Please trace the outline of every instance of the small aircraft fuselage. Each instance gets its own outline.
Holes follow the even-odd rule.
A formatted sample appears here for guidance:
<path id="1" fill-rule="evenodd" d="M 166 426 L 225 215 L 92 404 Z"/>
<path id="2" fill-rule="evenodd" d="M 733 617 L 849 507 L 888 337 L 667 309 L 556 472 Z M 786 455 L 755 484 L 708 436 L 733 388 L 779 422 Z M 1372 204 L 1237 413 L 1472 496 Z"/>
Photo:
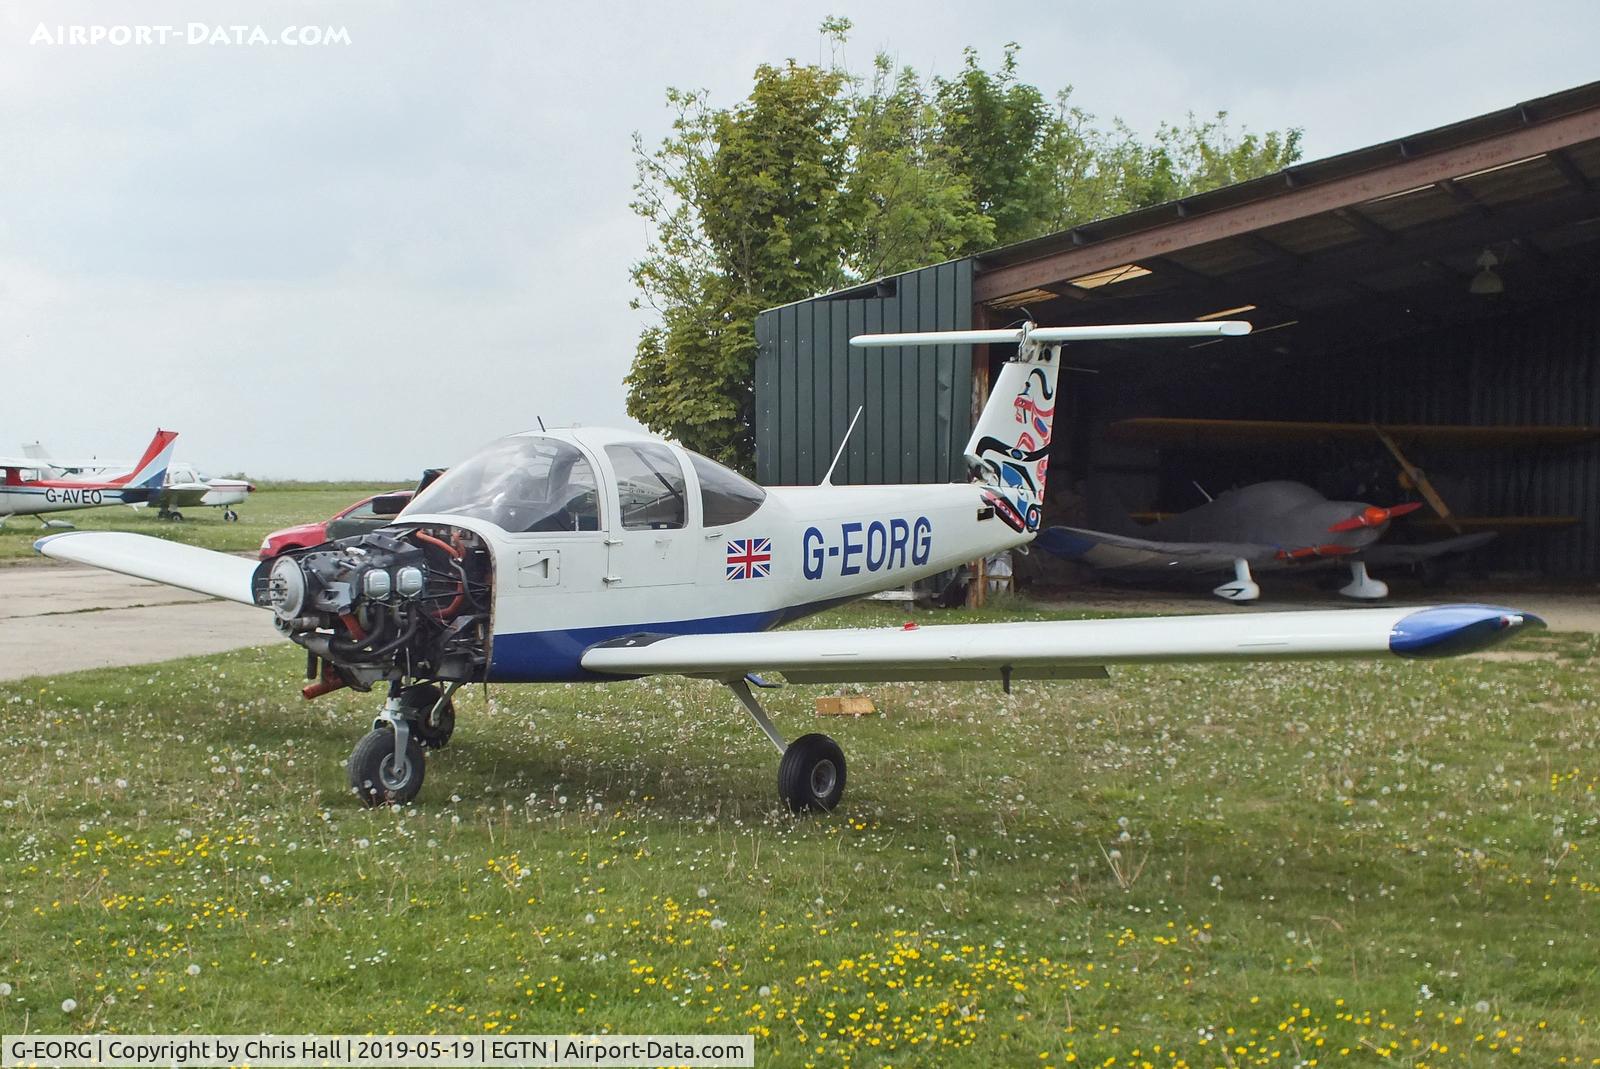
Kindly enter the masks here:
<path id="1" fill-rule="evenodd" d="M 454 681 L 547 682 L 606 679 L 581 667 L 581 655 L 594 644 L 627 635 L 731 634 L 766 630 L 891 586 L 907 584 L 1031 539 L 1006 523 L 979 485 L 760 487 L 718 464 L 670 443 L 617 431 L 582 429 L 518 435 L 495 443 L 430 486 L 386 530 L 265 563 L 256 580 L 264 598 L 297 567 L 311 590 L 279 612 L 280 629 L 362 682 L 404 649 L 434 669 L 430 677 Z M 398 571 L 408 564 L 421 570 L 422 586 L 403 584 Z M 327 554 L 339 554 L 346 564 L 323 571 Z M 392 637 L 362 647 L 355 635 Z M 402 633 L 412 634 L 402 647 L 385 648 Z"/>

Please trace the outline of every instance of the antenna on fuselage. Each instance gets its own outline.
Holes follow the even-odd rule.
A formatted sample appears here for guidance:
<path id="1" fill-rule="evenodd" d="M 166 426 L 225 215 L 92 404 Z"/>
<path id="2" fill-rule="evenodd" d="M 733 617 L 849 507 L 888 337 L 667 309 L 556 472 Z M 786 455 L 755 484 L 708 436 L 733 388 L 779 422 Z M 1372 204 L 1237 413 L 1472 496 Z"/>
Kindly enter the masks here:
<path id="1" fill-rule="evenodd" d="M 536 415 L 536 420 L 542 433 L 547 433 L 545 425 L 543 422 L 542 417 Z"/>
<path id="2" fill-rule="evenodd" d="M 851 421 L 828 470 L 823 477 L 819 485 L 832 486 L 832 476 L 843 455 L 852 434 L 864 410 L 864 405 L 858 407 Z"/>

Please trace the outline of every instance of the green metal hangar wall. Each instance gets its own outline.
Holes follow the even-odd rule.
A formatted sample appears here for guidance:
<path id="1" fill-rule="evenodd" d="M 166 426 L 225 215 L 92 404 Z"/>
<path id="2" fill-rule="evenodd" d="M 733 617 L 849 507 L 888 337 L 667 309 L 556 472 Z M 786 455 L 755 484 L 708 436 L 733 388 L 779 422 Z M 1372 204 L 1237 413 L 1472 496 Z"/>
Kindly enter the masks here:
<path id="1" fill-rule="evenodd" d="M 1382 439 L 1267 430 L 1163 428 L 1153 418 L 1448 425 L 1452 435 L 1398 439 L 1395 444 L 1446 504 L 1451 519 L 1415 514 L 1429 535 L 1486 526 L 1502 531 L 1483 561 L 1496 570 L 1571 577 L 1600 577 L 1600 335 L 1600 87 L 1598 82 L 1416 135 L 1291 168 L 1274 175 L 764 312 L 758 319 L 755 403 L 759 476 L 767 484 L 819 481 L 858 406 L 866 410 L 835 479 L 842 482 L 946 481 L 965 478 L 961 450 L 994 368 L 1007 355 L 999 346 L 850 351 L 847 338 L 856 333 L 1002 326 L 1026 317 L 1052 325 L 1226 317 L 1252 320 L 1256 332 L 1244 339 L 1103 344 L 1069 348 L 1065 361 L 1097 372 L 1063 374 L 1045 522 L 1101 522 L 1110 514 L 1181 510 L 1201 502 L 1200 492 L 1270 478 L 1297 478 L 1338 496 L 1360 493 L 1370 500 L 1413 490 Z"/>

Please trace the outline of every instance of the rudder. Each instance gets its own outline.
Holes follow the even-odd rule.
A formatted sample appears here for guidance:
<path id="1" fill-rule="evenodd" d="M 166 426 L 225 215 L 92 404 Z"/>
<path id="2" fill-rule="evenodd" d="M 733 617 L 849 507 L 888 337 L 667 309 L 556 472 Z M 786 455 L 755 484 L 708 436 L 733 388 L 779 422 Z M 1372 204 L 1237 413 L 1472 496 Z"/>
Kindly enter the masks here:
<path id="1" fill-rule="evenodd" d="M 1037 531 L 1042 512 L 1055 410 L 1058 366 L 1055 352 L 1045 348 L 1004 364 L 967 445 L 964 456 L 978 474 L 1016 512 L 1014 517 L 1001 513 L 1008 521 L 1019 520 L 1026 531 Z"/>

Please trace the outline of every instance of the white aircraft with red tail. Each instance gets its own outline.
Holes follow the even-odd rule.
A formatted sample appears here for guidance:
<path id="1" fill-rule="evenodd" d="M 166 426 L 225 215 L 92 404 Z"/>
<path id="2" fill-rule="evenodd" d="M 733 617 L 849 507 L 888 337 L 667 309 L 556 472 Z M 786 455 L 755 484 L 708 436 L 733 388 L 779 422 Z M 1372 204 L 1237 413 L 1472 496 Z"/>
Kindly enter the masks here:
<path id="1" fill-rule="evenodd" d="M 465 683 L 595 682 L 665 673 L 712 679 L 727 685 L 780 754 L 779 793 L 794 810 L 832 810 L 845 790 L 845 756 L 832 738 L 812 733 L 786 743 L 751 689 L 771 685 L 756 672 L 777 672 L 794 684 L 876 680 L 1101 679 L 1113 663 L 1359 656 L 1433 657 L 1477 650 L 1541 621 L 1512 609 L 1474 605 L 867 629 L 773 630 L 784 623 L 1032 541 L 1039 530 L 1061 346 L 1076 341 L 1240 335 L 1250 328 L 1240 321 L 866 335 L 853 340 L 859 346 L 1015 344 L 965 449 L 974 479 L 964 484 L 765 487 L 677 445 L 641 434 L 593 429 L 530 432 L 501 439 L 455 466 L 416 496 L 387 528 L 256 562 L 145 536 L 89 531 L 39 540 L 40 552 L 270 609 L 278 631 L 308 650 L 308 698 L 343 687 L 385 687 L 388 701 L 347 762 L 350 785 L 367 805 L 409 802 L 422 785 L 426 749 L 446 745 L 454 725 L 452 692 Z"/>
<path id="2" fill-rule="evenodd" d="M 0 525 L 14 515 L 40 515 L 45 526 L 72 526 L 62 521 L 43 521 L 41 515 L 45 513 L 122 504 L 142 507 L 159 494 L 164 484 L 177 432 L 158 430 L 141 458 L 131 471 L 113 478 L 51 478 L 52 463 L 33 457 L 0 457 Z"/>

